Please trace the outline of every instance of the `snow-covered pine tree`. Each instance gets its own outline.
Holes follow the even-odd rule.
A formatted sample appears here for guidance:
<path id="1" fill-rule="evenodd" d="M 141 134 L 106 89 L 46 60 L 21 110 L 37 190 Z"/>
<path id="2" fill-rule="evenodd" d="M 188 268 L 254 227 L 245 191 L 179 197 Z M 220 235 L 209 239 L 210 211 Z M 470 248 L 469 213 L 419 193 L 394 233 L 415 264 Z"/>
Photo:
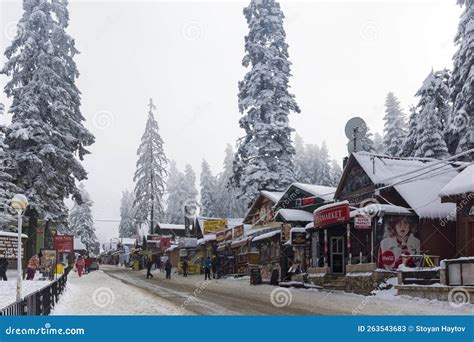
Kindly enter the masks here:
<path id="1" fill-rule="evenodd" d="M 149 231 L 153 234 L 157 223 L 163 218 L 164 210 L 163 198 L 165 190 L 165 179 L 167 175 L 166 167 L 168 162 L 163 147 L 163 141 L 159 134 L 159 129 L 157 121 L 155 120 L 153 112 L 156 108 L 150 98 L 148 117 L 144 133 L 141 139 L 141 143 L 137 151 L 138 159 L 136 166 L 136 171 L 134 177 L 135 186 L 134 193 L 135 198 L 134 203 L 135 212 L 137 221 L 141 223 L 146 223 L 150 226 Z"/>
<path id="2" fill-rule="evenodd" d="M 135 217 L 136 217 L 134 208 L 133 203 L 134 205 L 134 194 L 126 190 L 122 193 L 120 212 L 119 237 L 123 238 L 124 237 L 126 238 L 135 237 L 137 233 L 137 228 L 138 228 Z"/>
<path id="3" fill-rule="evenodd" d="M 229 218 L 243 218 L 248 208 L 248 203 L 242 198 L 238 198 L 239 190 L 230 182 L 233 172 L 233 163 L 235 154 L 234 153 L 231 145 L 227 144 L 225 151 L 225 156 L 223 166 L 223 171 L 217 176 L 217 184 L 216 201 L 214 207 L 216 217 Z"/>
<path id="4" fill-rule="evenodd" d="M 316 144 L 305 144 L 304 157 L 303 159 L 304 161 L 303 171 L 304 169 L 304 175 L 300 181 L 301 182 L 311 184 L 318 184 L 320 177 L 319 173 L 321 168 L 320 151 L 320 147 Z"/>
<path id="5" fill-rule="evenodd" d="M 338 184 L 342 175 L 342 170 L 336 160 L 332 160 L 330 164 L 330 174 L 331 184 L 330 182 L 329 186 L 337 187 Z"/>
<path id="6" fill-rule="evenodd" d="M 383 154 L 384 152 L 383 138 L 382 137 L 377 131 L 375 134 L 374 132 L 374 137 L 373 141 L 374 147 L 374 153 L 379 154 Z"/>
<path id="7" fill-rule="evenodd" d="M 386 98 L 384 122 L 384 135 L 383 140 L 385 149 L 385 153 L 391 156 L 398 156 L 405 140 L 406 132 L 406 127 L 405 116 L 400 107 L 400 103 L 393 93 L 389 92 Z"/>
<path id="8" fill-rule="evenodd" d="M 6 128 L 5 141 L 17 166 L 12 173 L 14 183 L 22 189 L 30 203 L 28 212 L 30 227 L 29 235 L 33 233 L 38 217 L 49 222 L 66 222 L 68 212 L 63 200 L 71 195 L 78 201 L 80 192 L 75 183 L 86 178 L 86 172 L 79 162 L 88 152 L 85 148 L 94 142 L 94 137 L 83 125 L 84 118 L 80 110 L 80 92 L 74 83 L 79 74 L 74 59 L 77 52 L 73 38 L 66 33 L 69 17 L 66 0 L 60 1 L 26 0 L 23 3 L 23 14 L 18 24 L 18 33 L 5 52 L 6 62 L 1 72 L 10 78 L 4 89 L 7 96 L 12 98 L 12 104 L 8 111 L 13 115 L 11 124 Z"/>
<path id="9" fill-rule="evenodd" d="M 207 161 L 203 159 L 201 172 L 200 179 L 200 191 L 201 215 L 207 217 L 216 217 L 216 212 L 215 207 L 217 200 L 217 180 L 212 174 L 210 167 Z"/>
<path id="10" fill-rule="evenodd" d="M 79 186 L 79 188 L 81 199 L 81 204 L 75 203 L 69 214 L 69 225 L 67 232 L 79 238 L 86 248 L 88 250 L 92 249 L 97 241 L 98 241 L 95 232 L 94 222 L 92 212 L 93 201 L 91 199 L 82 182 Z"/>
<path id="11" fill-rule="evenodd" d="M 399 156 L 404 157 L 413 157 L 418 147 L 417 145 L 418 139 L 422 132 L 423 127 L 420 126 L 419 117 L 416 107 L 412 106 L 410 109 L 410 115 L 408 123 L 408 131 L 403 144 L 402 148 L 399 152 Z"/>
<path id="12" fill-rule="evenodd" d="M 305 155 L 306 151 L 303 139 L 297 132 L 294 141 L 295 148 L 294 163 L 295 175 L 295 179 L 299 182 L 305 182 L 306 174 L 306 166 Z"/>
<path id="13" fill-rule="evenodd" d="M 250 200 L 257 196 L 259 191 L 264 189 L 272 191 L 283 190 L 294 181 L 293 158 L 295 152 L 291 139 L 292 130 L 289 125 L 289 115 L 291 111 L 301 112 L 293 96 L 289 93 L 290 63 L 288 59 L 288 45 L 285 41 L 286 35 L 283 26 L 284 16 L 278 2 L 274 0 L 251 0 L 250 4 L 243 10 L 250 31 L 245 38 L 245 47 L 246 53 L 243 59 L 243 67 L 252 67 L 239 84 L 239 111 L 243 114 L 239 122 L 246 134 L 240 141 L 235 160 L 233 181 L 242 191 L 241 196 Z"/>
<path id="14" fill-rule="evenodd" d="M 453 109 L 449 121 L 446 133 L 446 138 L 449 152 L 453 154 L 468 150 L 470 141 L 470 125 L 474 125 L 474 75 L 473 71 L 474 65 L 474 0 L 457 0 L 458 5 L 465 6 L 463 14 L 461 16 L 457 34 L 455 38 L 455 44 L 459 47 L 453 58 L 454 64 L 452 75 L 450 82 L 451 98 L 453 105 Z M 464 158 L 472 160 L 473 154 Z"/>
<path id="15" fill-rule="evenodd" d="M 420 157 L 442 159 L 449 155 L 447 146 L 443 134 L 445 129 L 447 117 L 451 110 L 449 102 L 449 89 L 448 85 L 449 79 L 449 72 L 445 70 L 434 72 L 432 71 L 424 81 L 422 86 L 416 94 L 420 99 L 417 108 L 418 115 L 415 117 L 418 124 L 416 132 L 414 157 Z"/>
<path id="16" fill-rule="evenodd" d="M 333 185 L 333 180 L 331 176 L 331 168 L 329 154 L 327 146 L 325 141 L 324 140 L 319 151 L 319 161 L 318 178 L 316 182 L 314 184 L 329 186 Z"/>
<path id="17" fill-rule="evenodd" d="M 167 183 L 167 190 L 168 196 L 166 200 L 166 208 L 165 219 L 167 223 L 180 224 L 184 224 L 184 217 L 183 206 L 188 197 L 188 196 L 184 187 L 185 177 L 183 173 L 179 171 L 176 165 L 175 161 L 171 161 L 170 164 L 169 175 Z"/>
<path id="18" fill-rule="evenodd" d="M 20 192 L 18 188 L 12 183 L 12 177 L 10 173 L 14 167 L 14 162 L 12 159 L 8 150 L 8 146 L 4 142 L 4 128 L 2 125 L 0 128 L 0 230 L 7 231 L 13 230 L 16 226 L 10 227 L 8 223 L 12 221 L 12 217 L 5 206 L 12 198 L 16 192 Z M 0 115 L 2 115 L 4 110 L 4 105 L 0 102 Z"/>

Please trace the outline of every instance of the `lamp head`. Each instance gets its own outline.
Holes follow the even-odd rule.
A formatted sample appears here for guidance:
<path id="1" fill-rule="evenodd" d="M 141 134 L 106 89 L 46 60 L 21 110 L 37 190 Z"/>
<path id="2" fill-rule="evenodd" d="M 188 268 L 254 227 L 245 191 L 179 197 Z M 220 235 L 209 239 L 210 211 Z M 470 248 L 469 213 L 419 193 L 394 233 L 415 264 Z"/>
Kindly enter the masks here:
<path id="1" fill-rule="evenodd" d="M 28 202 L 27 197 L 21 194 L 16 194 L 11 201 L 11 207 L 17 210 L 25 210 L 28 205 Z"/>

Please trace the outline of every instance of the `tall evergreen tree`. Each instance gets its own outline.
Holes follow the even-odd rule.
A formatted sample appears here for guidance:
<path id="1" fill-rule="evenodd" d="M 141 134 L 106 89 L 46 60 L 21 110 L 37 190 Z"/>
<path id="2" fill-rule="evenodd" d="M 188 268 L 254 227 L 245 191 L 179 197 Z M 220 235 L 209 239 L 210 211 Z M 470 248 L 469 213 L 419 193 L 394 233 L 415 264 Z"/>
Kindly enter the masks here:
<path id="1" fill-rule="evenodd" d="M 374 135 L 373 143 L 374 147 L 374 151 L 373 152 L 377 154 L 383 154 L 384 152 L 383 138 L 382 137 L 377 131 Z"/>
<path id="2" fill-rule="evenodd" d="M 42 0 L 23 0 L 23 14 L 18 24 L 18 33 L 5 52 L 7 60 L 1 72 L 10 78 L 4 89 L 8 97 L 12 97 L 12 104 L 9 111 L 13 115 L 11 124 L 6 128 L 5 141 L 17 166 L 11 173 L 13 179 L 29 200 L 30 230 L 29 235 L 33 233 L 38 217 L 47 220 L 47 227 L 50 222 L 67 222 L 67 210 L 63 200 L 71 195 L 75 200 L 80 200 L 80 192 L 75 183 L 86 178 L 86 172 L 79 162 L 88 152 L 85 148 L 94 142 L 94 137 L 83 125 L 84 118 L 80 110 L 80 92 L 74 83 L 79 74 L 74 59 L 77 52 L 73 38 L 66 33 L 69 21 L 68 4 L 67 0 L 46 1 Z"/>
<path id="3" fill-rule="evenodd" d="M 217 184 L 216 201 L 214 207 L 216 217 L 229 218 L 243 218 L 248 208 L 248 203 L 242 198 L 238 198 L 239 190 L 230 182 L 233 172 L 233 163 L 235 154 L 234 153 L 231 145 L 227 144 L 225 151 L 225 156 L 223 166 L 223 171 L 217 176 Z"/>
<path id="4" fill-rule="evenodd" d="M 216 216 L 216 212 L 215 207 L 217 199 L 217 180 L 212 174 L 210 167 L 207 161 L 203 160 L 202 164 L 202 168 L 200 178 L 200 191 L 201 215 L 207 217 L 212 217 Z"/>
<path id="5" fill-rule="evenodd" d="M 165 190 L 165 179 L 167 175 L 167 159 L 164 152 L 163 141 L 159 134 L 158 124 L 154 117 L 153 112 L 156 108 L 150 98 L 148 117 L 144 134 L 141 139 L 141 143 L 137 151 L 137 154 L 139 158 L 136 164 L 136 171 L 134 177 L 136 183 L 134 191 L 135 200 L 134 204 L 137 220 L 142 223 L 147 222 L 150 227 L 150 233 L 153 233 L 157 223 L 163 218 L 164 210 L 163 198 Z"/>
<path id="6" fill-rule="evenodd" d="M 180 224 L 184 224 L 184 216 L 183 207 L 188 197 L 188 195 L 184 186 L 185 181 L 185 177 L 183 173 L 179 171 L 174 161 L 171 161 L 170 164 L 169 177 L 167 183 L 167 190 L 168 196 L 166 200 L 166 210 L 165 219 L 167 223 Z"/>
<path id="7" fill-rule="evenodd" d="M 453 107 L 446 133 L 446 137 L 449 151 L 453 154 L 468 150 L 470 141 L 470 125 L 474 125 L 474 42 L 474 0 L 457 0 L 458 4 L 465 7 L 463 14 L 461 16 L 457 34 L 455 38 L 455 44 L 459 47 L 454 56 L 454 66 L 451 79 L 451 99 L 453 103 Z M 468 158 L 473 160 L 472 154 Z"/>
<path id="8" fill-rule="evenodd" d="M 319 151 L 319 159 L 320 163 L 318 171 L 318 178 L 315 184 L 329 186 L 333 183 L 333 180 L 331 176 L 331 168 L 329 154 L 327 146 L 324 140 Z"/>
<path id="9" fill-rule="evenodd" d="M 406 129 L 405 116 L 400 108 L 400 104 L 398 100 L 391 91 L 386 97 L 384 123 L 384 135 L 383 140 L 385 149 L 385 153 L 391 156 L 398 156 L 403 145 L 405 139 L 406 133 Z"/>
<path id="10" fill-rule="evenodd" d="M 416 94 L 420 99 L 417 108 L 418 114 L 416 118 L 418 125 L 414 157 L 420 157 L 435 158 L 439 159 L 447 157 L 449 153 L 447 147 L 443 134 L 445 129 L 447 117 L 451 110 L 449 102 L 449 89 L 448 85 L 449 79 L 449 74 L 447 70 L 431 72 L 425 80 L 422 86 Z"/>
<path id="11" fill-rule="evenodd" d="M 134 202 L 134 195 L 127 190 L 122 193 L 120 212 L 119 237 L 124 238 L 122 237 L 128 238 L 136 236 L 138 226 L 137 225 L 135 212 L 133 204 Z"/>
<path id="12" fill-rule="evenodd" d="M 233 181 L 242 191 L 242 196 L 250 200 L 254 198 L 260 190 L 284 190 L 294 179 L 293 163 L 294 149 L 291 139 L 292 130 L 289 125 L 288 118 L 291 111 L 301 112 L 293 96 L 289 91 L 290 66 L 286 36 L 283 26 L 284 15 L 281 10 L 279 3 L 274 0 L 251 0 L 250 4 L 243 10 L 249 29 L 249 33 L 245 39 L 245 47 L 246 53 L 243 60 L 243 67 L 252 67 L 239 84 L 239 109 L 242 114 L 240 121 L 240 127 L 244 129 L 246 134 L 239 144 L 235 160 Z"/>
<path id="13" fill-rule="evenodd" d="M 81 204 L 75 203 L 69 214 L 69 226 L 66 232 L 78 237 L 88 250 L 92 249 L 98 240 L 96 236 L 92 211 L 93 202 L 90 197 L 83 184 L 81 183 L 79 187 L 81 199 Z"/>
<path id="14" fill-rule="evenodd" d="M 336 160 L 332 160 L 330 164 L 330 172 L 331 178 L 330 176 L 331 182 L 329 185 L 330 186 L 337 187 L 342 176 L 342 170 L 340 166 Z"/>
<path id="15" fill-rule="evenodd" d="M 419 115 L 416 107 L 410 107 L 410 115 L 408 125 L 408 132 L 403 144 L 402 148 L 399 152 L 399 156 L 404 157 L 413 157 L 416 151 L 419 147 L 418 141 L 418 137 L 422 135 L 423 128 L 420 124 L 419 119 Z"/>

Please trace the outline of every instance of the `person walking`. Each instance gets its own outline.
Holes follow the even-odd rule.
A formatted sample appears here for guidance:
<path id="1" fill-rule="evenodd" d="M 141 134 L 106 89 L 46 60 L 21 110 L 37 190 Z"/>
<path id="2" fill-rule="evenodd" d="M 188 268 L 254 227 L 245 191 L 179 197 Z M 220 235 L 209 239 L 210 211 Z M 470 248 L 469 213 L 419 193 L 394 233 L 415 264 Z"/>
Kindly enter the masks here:
<path id="1" fill-rule="evenodd" d="M 210 275 L 211 269 L 212 264 L 211 259 L 209 256 L 207 256 L 205 262 L 205 280 L 211 279 Z"/>
<path id="2" fill-rule="evenodd" d="M 79 277 L 81 277 L 84 271 L 85 263 L 84 258 L 81 256 L 79 256 L 76 263 L 76 266 Z"/>
<path id="3" fill-rule="evenodd" d="M 168 258 L 165 264 L 166 278 L 167 279 L 171 279 L 171 273 L 172 265 L 169 259 Z"/>
<path id="4" fill-rule="evenodd" d="M 153 263 L 151 259 L 149 258 L 148 257 L 146 265 L 147 267 L 147 271 L 146 278 L 149 279 L 150 277 L 153 278 L 153 274 L 151 273 L 151 269 L 153 265 Z"/>
<path id="5" fill-rule="evenodd" d="M 8 280 L 7 277 L 6 272 L 8 268 L 8 259 L 6 258 L 0 258 L 0 277 L 3 281 L 7 281 Z"/>
<path id="6" fill-rule="evenodd" d="M 39 256 L 35 254 L 29 259 L 27 267 L 27 275 L 26 280 L 33 280 L 35 276 L 36 271 L 39 267 L 40 261 Z"/>
<path id="7" fill-rule="evenodd" d="M 187 277 L 188 273 L 188 263 L 186 258 L 184 258 L 182 262 L 183 276 L 183 277 Z"/>
<path id="8" fill-rule="evenodd" d="M 88 257 L 85 260 L 85 272 L 86 274 L 90 273 L 90 268 L 92 264 L 92 260 L 93 261 L 91 257 L 90 256 L 86 256 Z"/>

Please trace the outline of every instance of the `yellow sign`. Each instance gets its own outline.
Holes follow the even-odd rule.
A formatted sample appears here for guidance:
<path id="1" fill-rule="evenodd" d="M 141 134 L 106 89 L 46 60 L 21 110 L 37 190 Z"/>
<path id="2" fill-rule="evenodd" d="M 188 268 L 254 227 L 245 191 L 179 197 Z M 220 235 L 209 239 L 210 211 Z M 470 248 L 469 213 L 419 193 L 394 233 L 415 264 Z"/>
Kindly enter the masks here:
<path id="1" fill-rule="evenodd" d="M 219 231 L 224 230 L 227 228 L 227 220 L 205 220 L 204 223 L 204 234 L 213 234 Z"/>

